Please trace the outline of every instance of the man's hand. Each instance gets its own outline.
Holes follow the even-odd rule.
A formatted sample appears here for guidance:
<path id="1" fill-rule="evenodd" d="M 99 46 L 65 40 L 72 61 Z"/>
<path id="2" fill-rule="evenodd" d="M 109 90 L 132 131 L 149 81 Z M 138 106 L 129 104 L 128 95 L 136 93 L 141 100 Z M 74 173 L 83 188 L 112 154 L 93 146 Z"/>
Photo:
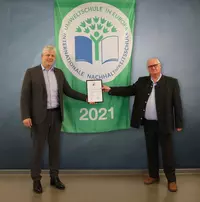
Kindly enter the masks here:
<path id="1" fill-rule="evenodd" d="M 97 104 L 94 102 L 87 102 L 90 104 Z"/>
<path id="2" fill-rule="evenodd" d="M 182 131 L 182 128 L 178 128 L 176 129 L 178 132 Z"/>
<path id="3" fill-rule="evenodd" d="M 32 122 L 31 118 L 26 118 L 28 119 L 24 119 L 23 122 L 24 126 L 31 128 L 32 126 Z"/>
<path id="4" fill-rule="evenodd" d="M 90 104 L 97 104 L 94 102 L 88 102 L 88 97 L 87 99 L 86 97 L 86 102 L 87 102 Z"/>
<path id="5" fill-rule="evenodd" d="M 103 92 L 108 92 L 112 89 L 108 86 L 105 85 L 104 84 L 102 88 Z"/>

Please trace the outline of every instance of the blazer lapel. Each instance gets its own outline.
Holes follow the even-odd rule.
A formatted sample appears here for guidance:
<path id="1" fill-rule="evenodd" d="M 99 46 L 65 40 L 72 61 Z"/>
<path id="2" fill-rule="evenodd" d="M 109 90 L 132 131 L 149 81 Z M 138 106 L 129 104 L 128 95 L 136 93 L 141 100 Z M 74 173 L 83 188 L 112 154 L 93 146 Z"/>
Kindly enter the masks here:
<path id="1" fill-rule="evenodd" d="M 162 76 L 159 81 L 158 81 L 156 86 L 155 87 L 155 94 L 156 102 L 159 103 L 160 103 L 161 100 L 164 99 L 164 94 L 166 93 L 165 90 L 164 86 L 165 84 L 165 78 L 163 74 Z"/>
<path id="2" fill-rule="evenodd" d="M 58 86 L 58 91 L 60 95 L 61 85 L 61 80 L 59 72 L 55 67 L 54 70 L 54 71 L 57 82 Z"/>
<path id="3" fill-rule="evenodd" d="M 43 71 L 41 65 L 39 66 L 38 67 L 36 76 L 39 78 L 37 79 L 40 84 L 44 87 L 45 87 L 46 90 L 45 80 L 44 79 Z"/>
<path id="4" fill-rule="evenodd" d="M 160 79 L 157 83 L 156 88 L 159 89 L 162 87 L 163 87 L 163 86 L 165 83 L 165 78 L 163 74 Z"/>

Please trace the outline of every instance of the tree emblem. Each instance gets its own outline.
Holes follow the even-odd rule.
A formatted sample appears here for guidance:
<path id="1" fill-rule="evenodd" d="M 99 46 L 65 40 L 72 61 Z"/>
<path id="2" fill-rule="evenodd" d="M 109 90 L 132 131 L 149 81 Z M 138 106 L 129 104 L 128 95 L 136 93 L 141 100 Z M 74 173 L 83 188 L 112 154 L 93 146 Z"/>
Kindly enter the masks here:
<path id="1" fill-rule="evenodd" d="M 100 41 L 104 38 L 105 35 L 111 32 L 112 33 L 117 32 L 117 30 L 115 26 L 109 21 L 104 18 L 100 18 L 95 16 L 94 18 L 89 18 L 84 21 L 83 20 L 80 24 L 76 29 L 76 32 L 80 33 L 84 33 L 83 32 L 89 35 L 90 39 L 94 42 L 95 48 L 95 60 L 98 61 L 99 61 L 99 45 Z"/>

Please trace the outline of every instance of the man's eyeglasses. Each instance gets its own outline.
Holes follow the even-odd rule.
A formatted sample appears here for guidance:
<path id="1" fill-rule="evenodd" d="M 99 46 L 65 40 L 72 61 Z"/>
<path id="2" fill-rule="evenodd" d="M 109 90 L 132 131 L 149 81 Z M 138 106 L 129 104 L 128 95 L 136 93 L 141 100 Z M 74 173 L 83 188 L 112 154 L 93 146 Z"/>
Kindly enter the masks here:
<path id="1" fill-rule="evenodd" d="M 157 68 L 158 67 L 160 63 L 157 64 L 149 65 L 148 68 Z"/>

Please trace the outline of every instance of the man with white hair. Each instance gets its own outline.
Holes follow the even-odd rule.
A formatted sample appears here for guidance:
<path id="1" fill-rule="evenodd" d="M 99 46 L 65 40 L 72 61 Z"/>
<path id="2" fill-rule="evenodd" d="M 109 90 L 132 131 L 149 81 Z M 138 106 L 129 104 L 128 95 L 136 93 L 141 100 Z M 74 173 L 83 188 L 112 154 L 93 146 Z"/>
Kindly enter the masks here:
<path id="1" fill-rule="evenodd" d="M 148 161 L 148 166 L 149 176 L 143 182 L 148 185 L 159 182 L 159 161 L 158 144 L 160 143 L 162 154 L 163 165 L 165 174 L 168 181 L 168 189 L 173 192 L 177 191 L 177 188 L 175 172 L 175 165 L 173 152 L 172 135 L 174 128 L 178 131 L 182 131 L 183 124 L 182 105 L 178 80 L 174 78 L 162 75 L 161 70 L 161 64 L 158 58 L 152 58 L 148 60 L 147 65 L 149 76 L 144 77 L 140 77 L 137 82 L 130 86 L 122 87 L 113 87 L 103 86 L 103 91 L 108 93 L 113 96 L 135 96 L 132 114 L 131 122 L 131 126 L 138 129 L 140 125 L 144 125 L 144 130 L 146 142 L 147 155 Z"/>
<path id="2" fill-rule="evenodd" d="M 56 50 L 54 46 L 49 45 L 44 47 L 41 57 L 41 64 L 35 67 L 31 68 L 26 71 L 25 76 L 23 82 L 21 93 L 21 113 L 23 124 L 27 127 L 31 128 L 32 133 L 33 145 L 33 154 L 31 172 L 31 176 L 33 180 L 33 188 L 34 192 L 38 193 L 42 193 L 43 190 L 40 182 L 41 178 L 41 162 L 46 138 L 48 140 L 49 150 L 49 155 L 50 179 L 50 184 L 58 189 L 65 189 L 65 185 L 61 182 L 58 176 L 59 163 L 60 153 L 60 136 L 61 124 L 63 120 L 64 113 L 63 112 L 63 93 L 67 96 L 79 100 L 86 102 L 87 96 L 72 89 L 66 80 L 63 72 L 59 69 L 53 66 L 55 62 L 56 56 Z"/>

